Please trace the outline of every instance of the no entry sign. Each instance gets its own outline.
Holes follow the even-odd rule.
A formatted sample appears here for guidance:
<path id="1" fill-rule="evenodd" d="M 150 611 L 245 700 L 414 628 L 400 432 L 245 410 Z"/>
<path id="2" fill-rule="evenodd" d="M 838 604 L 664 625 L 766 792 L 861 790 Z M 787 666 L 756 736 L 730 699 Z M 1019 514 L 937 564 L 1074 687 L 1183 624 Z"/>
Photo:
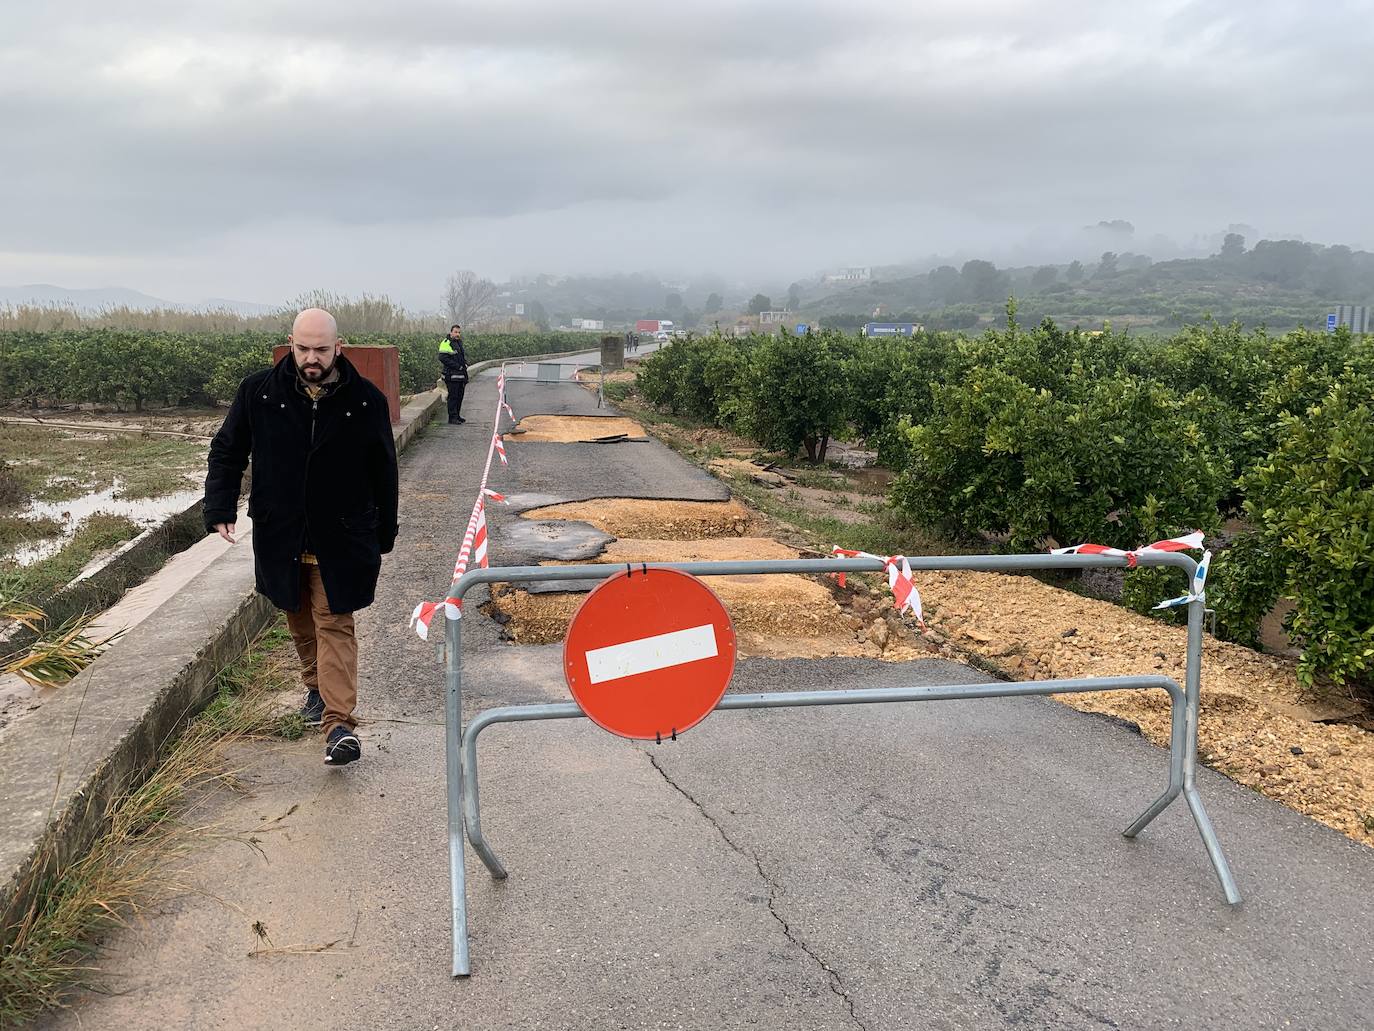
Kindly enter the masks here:
<path id="1" fill-rule="evenodd" d="M 700 580 L 681 571 L 640 566 L 614 575 L 592 590 L 574 616 L 564 643 L 564 670 L 571 693 L 588 717 L 607 731 L 627 738 L 653 740 L 675 736 L 699 723 L 721 699 L 733 673 L 736 651 L 735 635 L 728 614 L 714 593 Z"/>

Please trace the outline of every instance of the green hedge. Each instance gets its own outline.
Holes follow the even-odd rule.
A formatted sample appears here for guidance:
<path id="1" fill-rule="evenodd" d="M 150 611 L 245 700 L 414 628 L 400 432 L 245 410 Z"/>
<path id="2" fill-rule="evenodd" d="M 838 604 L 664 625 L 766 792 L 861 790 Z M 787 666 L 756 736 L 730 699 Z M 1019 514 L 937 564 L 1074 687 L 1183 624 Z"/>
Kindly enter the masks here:
<path id="1" fill-rule="evenodd" d="M 150 407 L 230 401 L 243 377 L 269 363 L 273 346 L 284 341 L 279 334 L 264 332 L 197 334 L 88 328 L 69 331 L 0 331 L 0 403 L 28 402 L 34 406 L 77 403 L 99 403 L 140 411 Z M 466 342 L 470 362 L 598 346 L 594 338 L 581 334 L 520 334 L 476 332 Z M 395 345 L 399 350 L 402 393 L 412 393 L 432 387 L 438 376 L 437 335 L 432 334 L 350 335 L 351 345 Z"/>
<path id="2" fill-rule="evenodd" d="M 1006 327 L 974 336 L 949 333 L 870 339 L 833 330 L 796 336 L 708 337 L 675 342 L 645 360 L 638 379 L 644 398 L 671 411 L 742 432 L 769 450 L 821 458 L 829 434 L 848 431 L 877 447 L 881 461 L 896 473 L 890 499 L 904 514 L 966 544 L 1020 550 L 1089 540 L 1122 548 L 1192 529 L 1215 531 L 1226 516 L 1245 510 L 1254 529 L 1217 557 L 1211 591 L 1223 636 L 1253 644 L 1260 617 L 1279 595 L 1293 598 L 1298 608 L 1289 627 L 1305 648 L 1302 676 L 1357 685 L 1374 681 L 1374 346 L 1341 331 L 1330 335 L 1300 329 L 1278 336 L 1210 322 L 1164 339 L 1066 330 L 1047 321 L 1028 331 L 1016 324 L 1013 304 Z M 1127 592 L 1138 604 L 1161 595 L 1147 574 L 1135 574 Z"/>
<path id="3" fill-rule="evenodd" d="M 1300 416 L 1286 416 L 1274 451 L 1245 477 L 1246 507 L 1256 527 L 1253 561 L 1240 567 L 1254 585 L 1247 588 L 1266 602 L 1282 594 L 1295 600 L 1287 628 L 1304 645 L 1298 678 L 1308 685 L 1321 676 L 1339 683 L 1374 686 L 1374 347 L 1357 352 L 1323 397 Z"/>

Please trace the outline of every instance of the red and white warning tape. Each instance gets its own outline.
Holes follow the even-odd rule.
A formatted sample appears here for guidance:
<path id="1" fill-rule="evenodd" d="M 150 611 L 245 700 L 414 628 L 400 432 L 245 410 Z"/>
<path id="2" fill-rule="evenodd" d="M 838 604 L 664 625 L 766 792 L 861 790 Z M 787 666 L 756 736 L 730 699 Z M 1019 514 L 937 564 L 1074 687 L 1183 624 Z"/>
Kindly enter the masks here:
<path id="1" fill-rule="evenodd" d="M 924 629 L 923 606 L 907 558 L 903 556 L 884 557 L 864 552 L 841 548 L 837 546 L 832 548 L 832 554 L 848 557 L 874 558 L 884 562 L 888 576 L 889 586 L 893 593 L 895 606 L 899 612 L 912 611 L 919 625 Z M 840 585 L 844 586 L 845 578 L 843 573 L 838 574 Z"/>
<path id="2" fill-rule="evenodd" d="M 1164 609 L 1184 605 L 1196 600 L 1205 601 L 1205 586 L 1211 560 L 1211 552 L 1204 549 L 1204 535 L 1202 531 L 1195 531 L 1189 534 L 1156 542 L 1131 551 L 1122 550 L 1089 543 L 1063 548 L 1051 549 L 1051 554 L 1098 554 L 1128 558 L 1128 568 L 1136 568 L 1138 553 L 1147 551 L 1177 552 L 1191 550 L 1203 550 L 1203 556 L 1199 561 L 1187 594 L 1161 602 L 1153 608 Z"/>
<path id="3" fill-rule="evenodd" d="M 1174 552 L 1190 550 L 1202 550 L 1204 535 L 1201 531 L 1195 531 L 1184 536 L 1158 541 L 1134 550 L 1125 550 L 1089 543 L 1085 543 L 1068 547 L 1051 549 L 1051 554 L 1077 554 L 1090 555 L 1097 554 L 1127 558 L 1129 569 L 1136 566 L 1138 553 L 1142 551 L 1155 551 Z"/>
<path id="4" fill-rule="evenodd" d="M 503 465 L 508 463 L 500 433 L 500 422 L 503 411 L 514 421 L 515 417 L 505 397 L 505 376 L 503 368 L 497 380 L 498 393 L 494 427 L 481 483 L 452 573 L 452 580 L 456 581 L 466 572 L 473 559 L 479 568 L 488 568 L 487 527 L 485 512 L 486 499 L 490 498 L 499 503 L 506 503 L 506 496 L 487 487 L 494 454 L 499 456 Z M 461 601 L 451 596 L 440 602 L 422 602 L 413 609 L 410 625 L 421 639 L 427 640 L 430 625 L 436 613 L 442 610 L 447 619 L 453 620 L 461 618 Z"/>

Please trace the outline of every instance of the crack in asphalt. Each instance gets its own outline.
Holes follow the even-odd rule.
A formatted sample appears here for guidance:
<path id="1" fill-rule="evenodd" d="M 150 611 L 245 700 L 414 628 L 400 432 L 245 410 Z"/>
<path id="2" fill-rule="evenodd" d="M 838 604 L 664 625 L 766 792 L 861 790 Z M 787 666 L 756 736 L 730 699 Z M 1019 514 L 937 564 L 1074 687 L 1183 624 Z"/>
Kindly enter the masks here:
<path id="1" fill-rule="evenodd" d="M 666 783 L 690 803 L 715 830 L 723 842 L 740 856 L 752 863 L 759 877 L 768 888 L 768 912 L 780 926 L 785 937 L 819 967 L 827 976 L 830 990 L 846 1004 L 850 1017 L 862 1031 L 870 1031 L 857 1014 L 854 1000 L 837 971 L 827 964 L 808 944 L 793 933 L 789 923 L 777 909 L 778 885 L 765 871 L 758 856 L 748 851 L 732 840 L 723 827 L 694 796 L 674 780 L 651 752 L 644 751 L 647 758 Z"/>

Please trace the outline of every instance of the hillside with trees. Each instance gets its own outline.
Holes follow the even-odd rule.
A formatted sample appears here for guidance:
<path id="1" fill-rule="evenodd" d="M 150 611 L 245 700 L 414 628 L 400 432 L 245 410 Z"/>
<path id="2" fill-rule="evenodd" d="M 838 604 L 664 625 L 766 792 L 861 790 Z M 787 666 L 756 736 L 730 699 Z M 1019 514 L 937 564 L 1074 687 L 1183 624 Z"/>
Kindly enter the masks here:
<path id="1" fill-rule="evenodd" d="M 1035 323 L 1048 316 L 1063 324 L 1097 328 L 1109 320 L 1114 327 L 1173 329 L 1207 319 L 1280 329 L 1320 326 L 1335 304 L 1374 304 L 1374 254 L 1340 245 L 1326 246 L 1293 240 L 1262 240 L 1249 249 L 1242 235 L 1230 232 L 1214 256 L 1153 262 L 1147 255 L 1104 250 L 1095 260 L 1001 269 L 988 260 L 968 260 L 959 267 L 944 265 L 906 277 L 875 280 L 838 292 L 817 286 L 804 299 L 800 310 L 838 328 L 851 328 L 871 319 L 876 310 L 895 320 L 921 322 L 932 328 L 962 329 L 998 321 L 1007 297 L 1015 294 L 1024 323 Z"/>

